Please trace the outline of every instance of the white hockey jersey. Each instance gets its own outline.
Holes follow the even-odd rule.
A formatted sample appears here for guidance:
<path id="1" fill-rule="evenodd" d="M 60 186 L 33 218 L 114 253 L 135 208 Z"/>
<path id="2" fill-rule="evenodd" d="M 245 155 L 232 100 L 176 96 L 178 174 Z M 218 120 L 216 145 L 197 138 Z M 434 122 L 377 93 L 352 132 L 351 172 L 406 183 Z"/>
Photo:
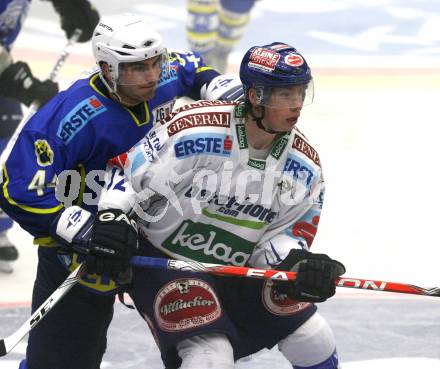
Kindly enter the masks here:
<path id="1" fill-rule="evenodd" d="M 319 156 L 306 139 L 297 129 L 279 138 L 273 145 L 265 161 L 251 157 L 244 122 L 243 106 L 235 102 L 221 102 L 200 101 L 180 109 L 161 125 L 155 127 L 135 147 L 115 161 L 124 162 L 124 173 L 116 166 L 110 166 L 106 174 L 106 185 L 100 199 L 99 208 L 119 208 L 128 213 L 136 212 L 140 229 L 153 245 L 172 258 L 241 266 L 246 265 L 262 268 L 273 268 L 283 260 L 292 248 L 309 249 L 316 233 L 323 201 L 324 187 Z"/>

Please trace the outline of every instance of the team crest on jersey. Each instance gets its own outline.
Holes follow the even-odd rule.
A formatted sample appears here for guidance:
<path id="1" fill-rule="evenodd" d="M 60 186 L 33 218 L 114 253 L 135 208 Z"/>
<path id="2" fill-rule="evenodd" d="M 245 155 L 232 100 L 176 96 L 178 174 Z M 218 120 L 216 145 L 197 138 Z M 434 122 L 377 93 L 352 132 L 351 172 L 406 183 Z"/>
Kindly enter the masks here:
<path id="1" fill-rule="evenodd" d="M 266 280 L 263 286 L 262 293 L 262 300 L 265 307 L 269 312 L 275 315 L 280 316 L 284 316 L 293 315 L 298 313 L 310 306 L 311 304 L 307 302 L 300 302 L 291 299 L 287 297 L 287 295 L 278 292 L 277 289 L 273 288 L 273 280 Z"/>
<path id="2" fill-rule="evenodd" d="M 37 163 L 41 166 L 47 166 L 52 164 L 53 163 L 54 155 L 53 151 L 50 146 L 47 140 L 41 139 L 39 139 L 34 142 L 36 158 L 37 158 Z"/>
<path id="3" fill-rule="evenodd" d="M 233 139 L 231 135 L 219 134 L 212 133 L 208 135 L 204 134 L 194 134 L 185 136 L 177 141 L 174 146 L 175 155 L 177 159 L 182 159 L 190 156 L 203 154 L 219 156 L 230 156 L 233 143 Z"/>
<path id="4" fill-rule="evenodd" d="M 183 331 L 206 325 L 215 321 L 220 318 L 222 312 L 218 298 L 210 285 L 205 281 L 198 279 L 179 279 L 170 282 L 163 287 L 157 294 L 154 303 L 154 313 L 157 322 L 161 330 L 170 332 Z"/>
<path id="5" fill-rule="evenodd" d="M 66 145 L 70 142 L 80 130 L 84 128 L 91 119 L 107 111 L 107 109 L 95 95 L 93 95 L 79 102 L 73 109 L 72 108 L 61 121 L 58 127 L 57 135 Z"/>

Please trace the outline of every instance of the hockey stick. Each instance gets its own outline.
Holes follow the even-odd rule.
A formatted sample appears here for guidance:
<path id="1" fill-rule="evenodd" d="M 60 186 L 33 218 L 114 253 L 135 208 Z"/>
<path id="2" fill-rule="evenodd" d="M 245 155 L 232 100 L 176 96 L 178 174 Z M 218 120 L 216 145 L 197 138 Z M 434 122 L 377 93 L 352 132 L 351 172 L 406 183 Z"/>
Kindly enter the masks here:
<path id="1" fill-rule="evenodd" d="M 67 278 L 46 300 L 19 329 L 9 336 L 0 340 L 0 357 L 5 355 L 11 351 L 22 339 L 25 335 L 29 333 L 62 298 L 79 280 L 84 271 L 81 263 Z"/>
<path id="2" fill-rule="evenodd" d="M 296 277 L 295 272 L 224 265 L 191 261 L 184 261 L 162 258 L 137 256 L 130 259 L 130 264 L 135 267 L 142 267 L 189 272 L 196 272 L 205 273 L 222 276 L 231 276 L 282 281 L 294 281 Z M 81 263 L 52 294 L 18 330 L 9 336 L 0 340 L 0 357 L 5 355 L 11 351 L 31 329 L 35 327 L 61 298 L 77 283 L 84 271 L 81 268 Z M 369 290 L 391 292 L 438 297 L 440 297 L 440 287 L 428 288 L 423 288 L 414 285 L 376 280 L 370 280 L 354 278 L 338 278 L 335 283 L 337 287 L 344 287 L 365 290 Z"/>
<path id="3" fill-rule="evenodd" d="M 262 269 L 254 268 L 205 263 L 192 261 L 184 261 L 161 258 L 136 256 L 131 259 L 131 265 L 137 267 L 147 267 L 171 270 L 195 272 L 200 272 L 223 276 L 234 276 L 250 278 L 268 279 L 282 281 L 293 281 L 297 277 L 295 272 Z M 372 280 L 344 277 L 336 280 L 336 286 L 366 290 L 382 291 L 409 294 L 440 297 L 440 287 L 428 288 L 423 288 L 414 285 L 376 280 Z"/>
<path id="4" fill-rule="evenodd" d="M 4 164 L 8 158 L 13 147 L 18 138 L 19 135 L 24 126 L 30 118 L 30 117 L 34 115 L 40 105 L 38 101 L 34 101 L 29 107 L 14 132 L 12 136 L 8 142 L 6 147 L 3 151 L 0 156 L 0 168 L 3 168 Z M 72 37 L 68 41 L 61 52 L 59 56 L 48 77 L 49 80 L 54 81 L 65 62 L 70 53 L 71 48 L 79 39 L 83 31 L 76 29 L 73 33 Z M 3 170 L 0 171 L 0 183 L 4 182 L 3 181 Z"/>

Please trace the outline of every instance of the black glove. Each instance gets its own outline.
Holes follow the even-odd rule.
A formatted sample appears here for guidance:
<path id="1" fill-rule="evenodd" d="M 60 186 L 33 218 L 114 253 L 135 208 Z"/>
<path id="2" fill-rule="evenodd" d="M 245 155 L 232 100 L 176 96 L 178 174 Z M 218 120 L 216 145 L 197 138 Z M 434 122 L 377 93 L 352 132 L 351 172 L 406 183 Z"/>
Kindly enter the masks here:
<path id="1" fill-rule="evenodd" d="M 100 211 L 96 215 L 92 228 L 92 233 L 89 242 L 88 249 L 88 254 L 86 258 L 86 265 L 88 273 L 95 273 L 101 275 L 106 275 L 114 279 L 118 278 L 121 273 L 126 273 L 129 268 L 129 260 L 136 252 L 138 248 L 138 240 L 136 224 L 134 220 L 130 220 L 126 214 L 118 209 L 109 209 Z"/>
<path id="2" fill-rule="evenodd" d="M 94 30 L 99 21 L 100 16 L 97 10 L 92 6 L 88 0 L 48 0 L 51 1 L 55 9 L 61 18 L 61 28 L 65 31 L 67 38 L 71 38 L 75 29 L 80 29 L 82 32 L 78 42 L 85 42 L 91 39 Z"/>
<path id="3" fill-rule="evenodd" d="M 0 95 L 2 96 L 16 99 L 28 106 L 36 99 L 41 107 L 43 105 L 48 101 L 58 92 L 58 84 L 49 80 L 43 81 L 43 82 L 33 76 L 28 64 L 24 62 L 18 61 L 8 66 L 0 76 Z"/>
<path id="4" fill-rule="evenodd" d="M 290 299 L 307 302 L 322 302 L 333 296 L 336 288 L 335 283 L 336 278 L 345 273 L 345 268 L 343 264 L 330 258 L 324 254 L 315 254 L 302 250 L 295 249 L 290 251 L 288 255 L 276 268 L 278 270 L 293 271 L 297 272 L 297 279 L 293 282 L 281 282 L 277 281 L 274 286 L 278 294 L 286 294 Z"/>

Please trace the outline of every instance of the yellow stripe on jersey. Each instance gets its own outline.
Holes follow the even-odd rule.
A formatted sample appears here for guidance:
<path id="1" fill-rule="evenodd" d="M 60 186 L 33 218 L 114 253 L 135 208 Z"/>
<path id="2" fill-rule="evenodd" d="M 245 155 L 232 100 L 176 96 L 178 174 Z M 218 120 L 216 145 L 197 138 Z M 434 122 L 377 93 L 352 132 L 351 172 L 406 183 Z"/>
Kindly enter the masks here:
<path id="1" fill-rule="evenodd" d="M 115 290 L 118 286 L 115 281 L 105 276 L 101 276 L 96 274 L 87 274 L 80 279 L 79 283 L 84 286 L 93 290 L 98 291 L 103 293 L 107 293 Z M 78 254 L 73 254 L 72 259 L 71 265 L 69 266 L 69 270 L 72 271 L 79 265 L 78 258 Z"/>
<path id="2" fill-rule="evenodd" d="M 204 33 L 190 32 L 192 31 L 187 30 L 187 36 L 192 40 L 200 41 L 204 41 L 214 39 L 217 37 L 217 31 L 210 32 Z"/>
<path id="3" fill-rule="evenodd" d="M 39 238 L 34 238 L 33 243 L 35 245 L 37 245 L 41 247 L 58 247 L 58 243 L 51 237 L 41 237 Z"/>
<path id="4" fill-rule="evenodd" d="M 3 168 L 3 172 L 5 180 L 3 184 L 3 195 L 5 198 L 11 205 L 16 206 L 23 210 L 27 212 L 39 214 L 50 214 L 55 213 L 62 209 L 65 206 L 62 204 L 60 204 L 55 207 L 49 208 L 38 208 L 32 207 L 25 205 L 18 204 L 15 200 L 10 197 L 8 189 L 9 179 L 8 172 L 7 174 L 6 163 Z"/>
<path id="5" fill-rule="evenodd" d="M 203 66 L 205 67 L 200 67 L 196 69 L 196 74 L 204 71 L 210 70 L 214 70 L 215 69 L 209 66 Z"/>
<path id="6" fill-rule="evenodd" d="M 207 14 L 216 13 L 217 11 L 217 1 L 214 1 L 209 4 L 197 4 L 193 2 L 189 3 L 187 6 L 187 11 L 191 13 L 202 14 Z"/>
<path id="7" fill-rule="evenodd" d="M 220 22 L 225 25 L 233 27 L 240 27 L 245 26 L 248 22 L 250 18 L 249 13 L 246 13 L 245 15 L 237 17 L 228 17 L 228 15 L 221 13 L 219 16 Z"/>

